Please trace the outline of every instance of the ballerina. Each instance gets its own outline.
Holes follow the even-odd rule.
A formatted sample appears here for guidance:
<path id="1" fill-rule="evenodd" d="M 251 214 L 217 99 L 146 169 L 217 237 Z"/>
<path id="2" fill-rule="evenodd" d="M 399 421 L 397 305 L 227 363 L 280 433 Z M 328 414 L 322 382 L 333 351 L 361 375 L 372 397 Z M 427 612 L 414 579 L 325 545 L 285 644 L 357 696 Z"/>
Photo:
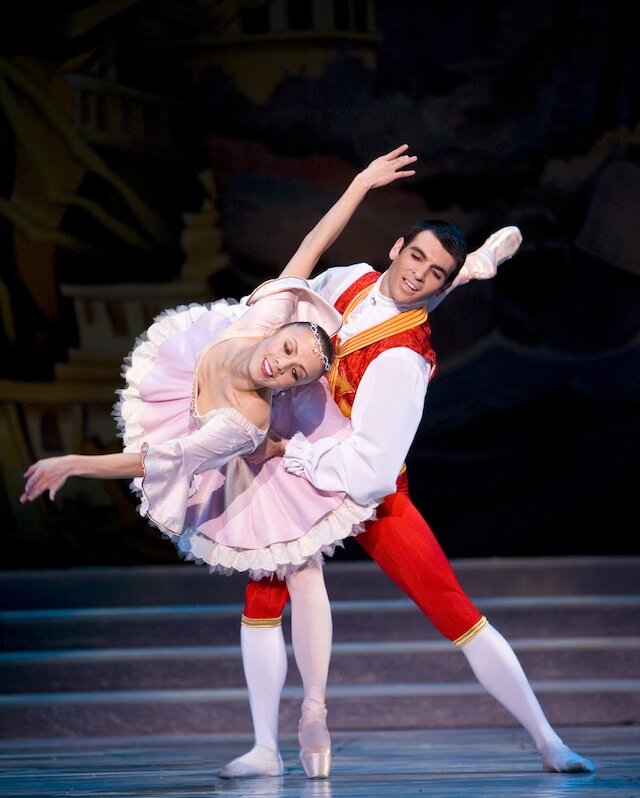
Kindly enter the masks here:
<path id="1" fill-rule="evenodd" d="M 290 476 L 276 462 L 252 463 L 242 457 L 264 446 L 272 415 L 272 394 L 295 387 L 289 402 L 278 401 L 279 427 L 292 435 L 298 430 L 311 439 L 328 435 L 343 437 L 349 434 L 349 425 L 332 401 L 325 381 L 317 382 L 330 368 L 334 351 L 330 339 L 341 326 L 341 314 L 310 289 L 306 280 L 322 254 L 335 240 L 369 190 L 415 174 L 408 166 L 415 160 L 404 145 L 374 160 L 353 179 L 343 194 L 304 239 L 278 278 L 261 284 L 243 304 L 226 300 L 164 311 L 135 344 L 122 369 L 126 383 L 113 410 L 124 446 L 121 453 L 89 456 L 72 454 L 42 459 L 28 467 L 21 502 L 32 501 L 46 491 L 52 501 L 69 477 L 132 478 L 132 488 L 140 498 L 139 513 L 173 540 L 181 554 L 224 574 L 242 570 L 255 579 L 276 573 L 280 578 L 312 561 L 317 565 L 344 538 L 361 530 L 363 521 L 373 517 L 377 500 L 359 505 L 343 492 L 322 492 Z"/>

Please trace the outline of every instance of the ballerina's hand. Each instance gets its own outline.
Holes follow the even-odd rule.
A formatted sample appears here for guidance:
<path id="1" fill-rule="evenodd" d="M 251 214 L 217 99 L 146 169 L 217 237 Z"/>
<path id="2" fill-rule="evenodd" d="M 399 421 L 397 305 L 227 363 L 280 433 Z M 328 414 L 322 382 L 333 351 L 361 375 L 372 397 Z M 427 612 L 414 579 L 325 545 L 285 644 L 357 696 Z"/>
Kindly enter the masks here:
<path id="1" fill-rule="evenodd" d="M 288 440 L 282 438 L 275 432 L 269 431 L 263 442 L 251 453 L 244 457 L 247 461 L 255 465 L 260 464 L 265 461 L 274 457 L 282 456 Z"/>
<path id="2" fill-rule="evenodd" d="M 20 503 L 33 501 L 48 490 L 50 500 L 54 500 L 56 493 L 64 484 L 66 480 L 71 474 L 68 463 L 68 458 L 64 456 L 41 459 L 30 466 L 24 474 L 26 480 L 24 491 L 20 497 Z"/>
<path id="3" fill-rule="evenodd" d="M 417 160 L 417 156 L 413 156 L 406 154 L 409 145 L 405 144 L 373 160 L 360 174 L 367 182 L 370 188 L 380 187 L 389 184 L 397 179 L 409 177 L 415 175 L 415 170 L 405 168 Z"/>

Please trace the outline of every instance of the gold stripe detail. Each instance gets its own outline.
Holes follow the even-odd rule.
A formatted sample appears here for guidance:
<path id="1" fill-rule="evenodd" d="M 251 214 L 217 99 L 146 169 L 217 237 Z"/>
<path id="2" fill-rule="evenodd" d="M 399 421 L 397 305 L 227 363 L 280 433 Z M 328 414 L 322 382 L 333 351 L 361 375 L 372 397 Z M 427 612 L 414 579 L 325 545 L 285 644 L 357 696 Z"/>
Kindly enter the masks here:
<path id="1" fill-rule="evenodd" d="M 343 345 L 338 347 L 337 358 L 341 358 L 359 349 L 415 327 L 423 323 L 427 318 L 426 306 L 405 311 L 373 327 L 356 334 Z"/>
<path id="2" fill-rule="evenodd" d="M 487 618 L 483 615 L 468 631 L 454 641 L 453 644 L 457 647 L 462 647 L 477 635 L 488 623 Z"/>
<path id="3" fill-rule="evenodd" d="M 241 625 L 249 627 L 268 628 L 281 626 L 282 622 L 282 616 L 274 618 L 249 618 L 243 614 L 241 617 Z"/>
<path id="4" fill-rule="evenodd" d="M 405 311 L 373 327 L 356 334 L 343 345 L 337 348 L 332 366 L 327 375 L 327 379 L 333 395 L 335 396 L 335 387 L 338 376 L 338 366 L 341 359 L 362 348 L 418 326 L 427 319 L 427 308 L 423 307 Z"/>

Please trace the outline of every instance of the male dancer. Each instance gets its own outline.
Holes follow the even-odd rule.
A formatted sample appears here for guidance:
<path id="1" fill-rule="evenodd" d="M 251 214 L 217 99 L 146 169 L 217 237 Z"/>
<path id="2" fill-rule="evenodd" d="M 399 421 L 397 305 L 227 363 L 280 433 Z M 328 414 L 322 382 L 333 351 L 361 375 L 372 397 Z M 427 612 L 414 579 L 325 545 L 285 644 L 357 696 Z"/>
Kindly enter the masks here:
<path id="1" fill-rule="evenodd" d="M 296 435 L 286 446 L 284 467 L 310 480 L 319 489 L 344 491 L 360 502 L 385 495 L 375 520 L 356 539 L 383 570 L 420 608 L 442 634 L 463 652 L 478 680 L 527 730 L 541 756 L 543 770 L 569 773 L 594 771 L 592 763 L 567 747 L 548 722 L 510 645 L 477 609 L 461 587 L 433 533 L 409 499 L 404 461 L 421 419 L 427 386 L 437 364 L 430 345 L 427 315 L 448 290 L 471 279 L 493 277 L 499 265 L 514 255 L 522 241 L 519 229 L 507 227 L 490 236 L 482 247 L 465 259 L 466 246 L 457 228 L 442 222 L 426 222 L 398 239 L 390 251 L 391 266 L 381 275 L 365 264 L 330 269 L 311 281 L 311 286 L 340 310 L 344 320 L 337 343 L 337 357 L 328 379 L 336 402 L 352 422 L 352 435 L 343 442 L 328 438 L 312 444 Z M 225 765 L 219 775 L 224 778 L 279 775 L 284 771 L 277 740 L 280 694 L 286 678 L 287 658 L 280 620 L 288 597 L 285 583 L 264 580 L 248 584 L 241 624 L 241 646 L 256 741 L 251 751 Z M 328 598 L 310 597 L 317 605 L 314 628 L 308 630 L 307 640 L 293 640 L 296 661 L 304 678 L 306 695 L 313 695 L 315 678 L 318 702 L 303 703 L 303 722 L 309 731 L 303 765 L 308 776 L 328 776 L 330 764 L 330 741 L 325 723 L 324 691 L 329 661 L 332 629 Z"/>

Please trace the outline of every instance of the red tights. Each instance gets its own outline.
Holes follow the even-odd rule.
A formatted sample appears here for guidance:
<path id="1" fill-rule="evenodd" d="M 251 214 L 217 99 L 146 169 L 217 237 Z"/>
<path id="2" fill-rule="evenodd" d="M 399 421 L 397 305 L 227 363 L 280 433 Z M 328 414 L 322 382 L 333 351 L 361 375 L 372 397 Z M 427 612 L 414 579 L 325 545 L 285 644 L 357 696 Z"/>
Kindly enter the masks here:
<path id="1" fill-rule="evenodd" d="M 398 481 L 397 492 L 386 497 L 377 510 L 377 519 L 367 524 L 366 531 L 356 536 L 356 540 L 379 566 L 408 597 L 412 599 L 443 636 L 454 642 L 461 638 L 480 621 L 483 617 L 462 588 L 433 532 L 408 497 L 406 474 L 402 474 Z M 244 616 L 249 619 L 275 619 L 281 616 L 288 599 L 288 594 L 285 582 L 274 579 L 267 578 L 248 583 L 245 595 Z"/>

